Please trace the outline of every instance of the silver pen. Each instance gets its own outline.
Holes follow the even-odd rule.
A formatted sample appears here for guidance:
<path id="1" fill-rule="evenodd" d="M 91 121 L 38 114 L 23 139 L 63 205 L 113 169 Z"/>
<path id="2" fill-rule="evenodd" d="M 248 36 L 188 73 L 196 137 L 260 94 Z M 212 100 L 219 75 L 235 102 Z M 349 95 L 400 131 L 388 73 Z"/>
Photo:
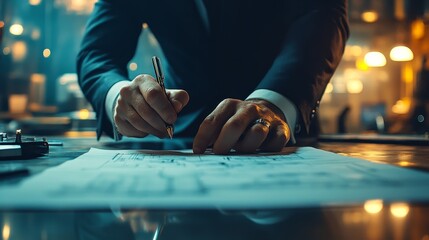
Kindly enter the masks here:
<path id="1" fill-rule="evenodd" d="M 158 57 L 154 56 L 152 57 L 152 61 L 155 73 L 157 83 L 160 85 L 165 94 L 167 98 L 168 99 L 169 99 L 165 89 L 164 80 L 165 77 L 162 69 L 160 60 Z M 166 129 L 168 134 L 171 140 L 173 138 L 174 128 L 174 126 L 170 124 L 166 123 L 165 122 Z"/>

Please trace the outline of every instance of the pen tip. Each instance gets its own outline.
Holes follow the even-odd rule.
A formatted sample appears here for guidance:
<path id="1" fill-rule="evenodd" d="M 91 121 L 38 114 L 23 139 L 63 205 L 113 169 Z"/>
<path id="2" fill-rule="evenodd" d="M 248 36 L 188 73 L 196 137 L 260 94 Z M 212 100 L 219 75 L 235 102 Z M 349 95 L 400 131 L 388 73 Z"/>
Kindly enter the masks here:
<path id="1" fill-rule="evenodd" d="M 173 128 L 171 127 L 167 127 L 167 131 L 168 135 L 170 138 L 171 140 L 173 137 Z"/>

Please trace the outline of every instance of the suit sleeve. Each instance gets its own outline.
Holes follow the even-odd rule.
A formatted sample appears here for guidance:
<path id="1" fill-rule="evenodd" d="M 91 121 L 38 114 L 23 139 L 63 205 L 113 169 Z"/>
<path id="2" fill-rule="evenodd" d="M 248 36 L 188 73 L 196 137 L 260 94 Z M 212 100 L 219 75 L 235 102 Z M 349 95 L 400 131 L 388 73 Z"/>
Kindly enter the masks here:
<path id="1" fill-rule="evenodd" d="M 274 61 L 271 67 L 256 89 L 269 89 L 277 92 L 289 99 L 295 104 L 300 114 L 301 120 L 305 126 L 308 133 L 310 124 L 320 100 L 324 92 L 325 88 L 333 74 L 343 54 L 345 43 L 349 34 L 345 0 L 328 0 L 324 1 L 316 0 L 308 0 L 304 1 L 294 1 L 298 6 L 299 15 L 292 22 L 286 35 L 280 52 Z"/>
<path id="2" fill-rule="evenodd" d="M 120 81 L 127 80 L 128 78 L 127 64 L 133 56 L 137 45 L 138 38 L 141 32 L 141 22 L 133 12 L 134 8 L 131 1 L 123 0 L 99 0 L 95 5 L 94 10 L 88 22 L 85 34 L 81 45 L 81 49 L 77 57 L 77 69 L 79 84 L 83 92 L 87 99 L 92 105 L 97 115 L 97 139 L 104 132 L 112 137 L 112 125 L 106 116 L 105 103 L 106 96 L 111 86 Z"/>

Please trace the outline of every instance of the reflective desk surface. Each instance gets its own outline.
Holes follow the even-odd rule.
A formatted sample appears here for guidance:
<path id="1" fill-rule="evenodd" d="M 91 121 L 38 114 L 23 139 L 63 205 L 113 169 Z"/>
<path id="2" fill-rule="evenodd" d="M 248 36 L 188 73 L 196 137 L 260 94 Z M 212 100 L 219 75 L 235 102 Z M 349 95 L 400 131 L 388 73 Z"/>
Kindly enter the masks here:
<path id="1" fill-rule="evenodd" d="M 34 209 L 15 211 L 0 209 L 0 226 L 2 233 L 2 239 L 171 239 L 406 239 L 429 240 L 429 201 L 422 203 L 392 202 L 387 203 L 380 200 L 369 200 L 361 204 L 349 205 L 333 204 L 329 207 L 297 208 L 271 210 L 251 210 L 241 209 L 224 211 L 219 209 L 190 210 L 182 209 L 109 209 L 93 211 L 68 210 L 44 211 Z M 114 149 L 130 148 L 135 149 L 179 149 L 190 148 L 191 139 L 168 140 L 164 142 L 159 140 L 127 141 L 116 143 L 104 138 L 98 143 L 94 137 L 52 137 L 48 139 L 62 142 L 64 146 L 52 146 L 49 156 L 26 160 L 0 161 L 0 165 L 15 164 L 23 164 L 30 169 L 30 175 L 37 174 L 46 169 L 75 158 L 85 152 L 91 147 Z M 394 164 L 403 167 L 429 172 L 429 147 L 425 145 L 413 145 L 340 142 L 330 141 L 318 143 L 315 147 L 345 155 L 382 163 Z M 0 186 L 17 184 L 27 177 L 0 179 Z"/>

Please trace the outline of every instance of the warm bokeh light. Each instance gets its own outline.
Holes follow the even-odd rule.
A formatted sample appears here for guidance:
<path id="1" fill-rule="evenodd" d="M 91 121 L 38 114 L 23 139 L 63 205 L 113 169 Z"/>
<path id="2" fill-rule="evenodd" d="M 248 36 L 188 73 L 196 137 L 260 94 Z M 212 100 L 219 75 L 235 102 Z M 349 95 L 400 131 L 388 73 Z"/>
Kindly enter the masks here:
<path id="1" fill-rule="evenodd" d="M 8 55 L 12 52 L 11 51 L 10 47 L 7 47 L 3 48 L 3 53 L 4 55 Z"/>
<path id="2" fill-rule="evenodd" d="M 29 0 L 29 4 L 35 6 L 35 5 L 39 5 L 41 2 L 41 0 Z"/>
<path id="3" fill-rule="evenodd" d="M 332 83 L 328 83 L 325 90 L 325 93 L 328 94 L 333 92 L 333 84 Z"/>
<path id="4" fill-rule="evenodd" d="M 409 212 L 410 209 L 408 204 L 406 203 L 392 203 L 390 207 L 390 211 L 393 216 L 399 218 L 403 218 L 407 216 Z"/>
<path id="5" fill-rule="evenodd" d="M 0 28 L 3 28 L 4 26 L 4 22 L 2 21 L 0 21 Z"/>
<path id="6" fill-rule="evenodd" d="M 386 60 L 385 56 L 380 52 L 369 52 L 365 55 L 364 60 L 365 64 L 369 66 L 370 67 L 381 67 L 385 66 L 387 61 Z"/>
<path id="7" fill-rule="evenodd" d="M 414 55 L 410 48 L 409 48 L 405 46 L 397 46 L 393 48 L 392 49 L 390 52 L 390 58 L 394 61 L 402 62 L 403 61 L 409 61 L 413 60 L 414 56 Z"/>
<path id="8" fill-rule="evenodd" d="M 420 39 L 424 37 L 425 33 L 425 24 L 423 20 L 421 19 L 416 19 L 418 20 L 413 21 L 411 25 L 411 35 L 413 39 Z"/>
<path id="9" fill-rule="evenodd" d="M 39 29 L 34 29 L 33 31 L 32 29 L 31 35 L 31 39 L 36 40 L 40 39 L 41 33 Z"/>
<path id="10" fill-rule="evenodd" d="M 408 112 L 410 108 L 410 100 L 406 99 L 401 99 L 403 100 L 398 100 L 395 105 L 392 106 L 392 112 L 396 114 L 404 114 L 408 113 Z"/>
<path id="11" fill-rule="evenodd" d="M 348 68 L 344 69 L 344 76 L 345 80 L 354 79 L 358 79 L 362 76 L 360 71 L 359 71 L 354 68 Z"/>
<path id="12" fill-rule="evenodd" d="M 412 83 L 414 78 L 414 73 L 413 66 L 409 64 L 404 64 L 402 70 L 402 80 L 406 83 Z"/>
<path id="13" fill-rule="evenodd" d="M 11 50 L 13 61 L 18 62 L 16 61 L 20 61 L 24 59 L 27 53 L 27 46 L 25 42 L 23 41 L 18 41 L 12 44 L 14 45 L 11 46 Z"/>
<path id="14" fill-rule="evenodd" d="M 44 103 L 45 97 L 45 89 L 46 75 L 44 74 L 38 73 L 34 73 L 30 75 L 30 86 L 28 94 L 29 98 L 29 101 L 28 108 L 30 111 L 37 112 L 42 111 L 42 104 Z"/>
<path id="15" fill-rule="evenodd" d="M 18 24 L 13 24 L 9 29 L 10 33 L 13 35 L 21 35 L 23 33 L 24 29 L 22 25 Z"/>
<path id="16" fill-rule="evenodd" d="M 37 73 L 33 73 L 32 75 L 31 73 L 30 80 L 32 84 L 44 84 L 46 80 L 46 75 L 44 74 Z"/>
<path id="17" fill-rule="evenodd" d="M 147 29 L 148 28 L 148 24 L 147 23 L 143 23 L 142 26 L 143 29 Z"/>
<path id="18" fill-rule="evenodd" d="M 366 11 L 361 14 L 361 17 L 364 22 L 373 23 L 377 21 L 379 17 L 378 13 L 374 11 Z"/>
<path id="19" fill-rule="evenodd" d="M 376 214 L 380 212 L 383 208 L 383 201 L 380 199 L 375 199 L 373 200 L 369 200 L 364 203 L 364 208 L 366 212 L 372 214 Z"/>
<path id="20" fill-rule="evenodd" d="M 365 63 L 364 59 L 360 58 L 359 57 L 356 61 L 355 66 L 356 64 L 356 68 L 362 71 L 365 71 L 369 69 L 369 66 Z"/>
<path id="21" fill-rule="evenodd" d="M 94 5 L 94 3 L 98 0 L 55 0 L 55 3 L 59 6 L 64 6 L 68 12 L 74 12 L 78 14 L 83 14 L 92 12 Z"/>
<path id="22" fill-rule="evenodd" d="M 346 85 L 346 81 L 343 76 L 338 76 L 334 78 L 336 79 L 332 79 L 333 89 L 335 92 L 336 93 L 345 93 L 347 92 Z"/>
<path id="23" fill-rule="evenodd" d="M 401 161 L 397 164 L 404 167 L 410 166 L 413 164 L 407 161 Z"/>
<path id="24" fill-rule="evenodd" d="M 358 45 L 346 45 L 345 50 L 343 55 L 343 59 L 348 60 L 346 61 L 351 61 L 362 55 L 363 51 L 362 47 Z"/>
<path id="25" fill-rule="evenodd" d="M 368 221 L 368 215 L 362 212 L 344 212 L 342 215 L 342 221 L 346 224 L 357 224 Z"/>
<path id="26" fill-rule="evenodd" d="M 353 56 L 358 57 L 362 54 L 362 47 L 358 46 L 359 45 L 355 45 L 350 47 L 350 51 Z"/>
<path id="27" fill-rule="evenodd" d="M 96 136 L 96 135 L 95 131 L 68 131 L 64 133 L 64 136 L 68 138 L 79 138 L 88 137 L 92 137 L 92 138 Z"/>
<path id="28" fill-rule="evenodd" d="M 356 94 L 361 93 L 363 89 L 363 85 L 362 81 L 361 81 L 357 79 L 352 79 L 347 81 L 347 92 L 351 94 Z"/>
<path id="29" fill-rule="evenodd" d="M 2 237 L 4 240 L 8 240 L 10 237 L 10 226 L 7 224 L 6 223 L 3 227 L 2 232 Z"/>
<path id="30" fill-rule="evenodd" d="M 135 62 L 131 62 L 129 65 L 129 69 L 132 71 L 136 71 L 138 67 L 138 66 Z"/>
<path id="31" fill-rule="evenodd" d="M 82 109 L 78 112 L 78 116 L 80 120 L 81 119 L 84 120 L 89 119 L 90 115 L 90 111 L 87 109 Z"/>
<path id="32" fill-rule="evenodd" d="M 43 53 L 44 58 L 49 58 L 51 54 L 51 53 L 50 49 L 45 49 L 44 48 Z"/>
<path id="33" fill-rule="evenodd" d="M 383 69 L 378 69 L 377 73 L 376 74 L 377 80 L 381 81 L 382 82 L 386 82 L 390 80 L 388 79 L 392 79 L 391 78 L 389 75 L 389 71 L 387 71 Z"/>

